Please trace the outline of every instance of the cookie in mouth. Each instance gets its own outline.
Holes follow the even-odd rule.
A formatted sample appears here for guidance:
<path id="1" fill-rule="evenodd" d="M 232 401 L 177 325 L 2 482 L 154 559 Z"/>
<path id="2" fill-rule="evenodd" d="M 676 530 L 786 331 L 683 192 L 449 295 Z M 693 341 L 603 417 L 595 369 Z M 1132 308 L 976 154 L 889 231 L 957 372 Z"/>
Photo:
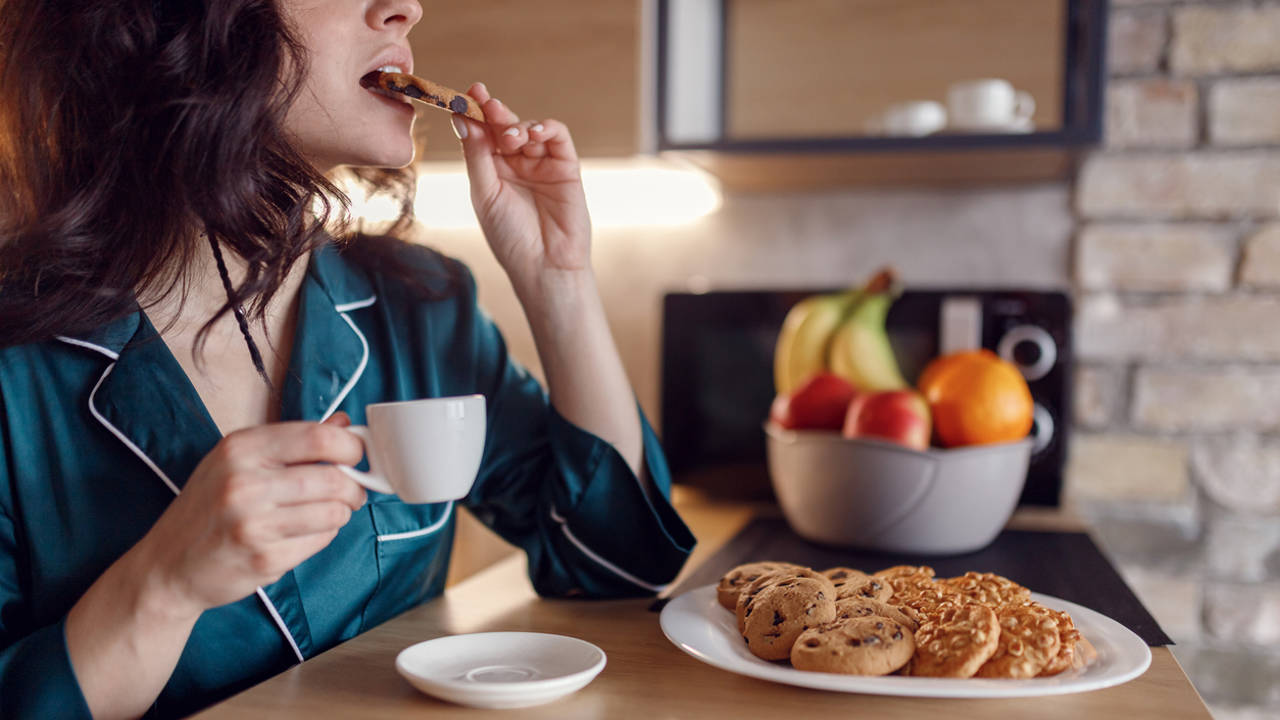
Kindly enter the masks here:
<path id="1" fill-rule="evenodd" d="M 428 80 L 404 73 L 375 70 L 362 77 L 360 82 L 363 87 L 404 96 L 435 107 L 466 116 L 479 122 L 485 122 L 485 117 L 478 103 L 469 96 Z"/>

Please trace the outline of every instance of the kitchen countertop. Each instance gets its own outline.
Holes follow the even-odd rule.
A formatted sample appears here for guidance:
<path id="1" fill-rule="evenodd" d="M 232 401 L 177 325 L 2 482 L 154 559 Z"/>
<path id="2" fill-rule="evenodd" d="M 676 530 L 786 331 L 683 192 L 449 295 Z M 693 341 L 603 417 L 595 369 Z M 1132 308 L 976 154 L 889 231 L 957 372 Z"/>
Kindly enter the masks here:
<path id="1" fill-rule="evenodd" d="M 806 714 L 851 713 L 880 718 L 934 717 L 987 719 L 993 717 L 1071 718 L 1106 717 L 1179 719 L 1212 717 L 1168 647 L 1151 647 L 1152 665 L 1142 676 L 1126 684 L 1090 692 L 1052 697 L 990 700 L 910 698 L 817 691 L 760 681 L 720 670 L 686 655 L 664 637 L 650 599 L 610 601 L 548 600 L 536 596 L 525 574 L 524 556 L 518 553 L 448 589 L 444 595 L 206 710 L 198 718 L 332 718 L 516 717 L 511 711 L 466 709 L 421 694 L 398 675 L 394 668 L 395 655 L 411 644 L 444 635 L 502 630 L 555 633 L 578 637 L 598 645 L 608 656 L 606 669 L 584 690 L 549 704 L 517 711 L 520 718 L 598 718 L 611 720 L 696 717 L 775 718 L 802 708 Z M 777 511 L 773 506 L 715 501 L 687 488 L 677 488 L 675 504 L 700 541 L 676 585 L 758 515 Z M 1020 511 L 1009 523 L 1011 529 L 1082 530 L 1080 521 L 1058 512 Z"/>

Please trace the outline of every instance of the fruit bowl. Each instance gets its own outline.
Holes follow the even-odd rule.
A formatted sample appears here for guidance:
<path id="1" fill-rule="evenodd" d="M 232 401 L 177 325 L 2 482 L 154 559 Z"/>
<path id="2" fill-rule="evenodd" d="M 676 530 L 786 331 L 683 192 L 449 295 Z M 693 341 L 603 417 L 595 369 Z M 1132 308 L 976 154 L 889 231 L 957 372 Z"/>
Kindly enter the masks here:
<path id="1" fill-rule="evenodd" d="M 893 443 L 865 438 L 849 439 L 836 432 L 813 430 L 787 430 L 773 423 L 765 423 L 768 466 L 773 488 L 789 525 L 799 536 L 816 543 L 893 552 L 943 555 L 973 552 L 989 544 L 1004 526 L 1016 506 L 1026 479 L 1033 443 L 1030 438 L 1011 443 L 944 449 L 915 450 Z"/>

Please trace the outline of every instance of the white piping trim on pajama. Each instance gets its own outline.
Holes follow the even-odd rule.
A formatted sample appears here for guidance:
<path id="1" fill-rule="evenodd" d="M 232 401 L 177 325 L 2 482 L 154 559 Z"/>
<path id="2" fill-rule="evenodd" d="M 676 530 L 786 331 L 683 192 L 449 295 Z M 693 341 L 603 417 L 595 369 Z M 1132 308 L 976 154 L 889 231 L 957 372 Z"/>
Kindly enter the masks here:
<path id="1" fill-rule="evenodd" d="M 622 578 L 638 586 L 660 594 L 668 588 L 670 584 L 656 585 L 647 582 L 633 575 L 598 555 L 581 542 L 570 530 L 565 519 L 557 513 L 555 506 L 550 506 L 550 517 L 560 525 L 563 533 L 567 539 L 585 555 L 598 564 Z"/>
<path id="2" fill-rule="evenodd" d="M 359 309 L 371 306 L 376 302 L 377 296 L 375 295 L 363 300 L 337 305 L 335 305 L 335 310 L 340 313 L 345 313 L 355 309 Z"/>
<path id="3" fill-rule="evenodd" d="M 114 361 L 102 374 L 90 394 L 88 404 L 91 415 L 140 459 L 163 481 L 175 495 L 180 495 L 180 490 L 154 462 L 136 445 L 97 411 L 93 401 L 100 386 L 116 365 Z M 277 610 L 262 588 L 258 587 L 256 591 L 259 597 L 265 605 L 271 617 L 288 642 L 299 662 L 305 660 L 294 638 Z M 66 337 L 58 336 L 58 339 L 69 344 L 93 349 L 117 361 L 118 354 L 100 346 Z"/>
<path id="4" fill-rule="evenodd" d="M 299 647 L 279 612 L 265 592 L 264 588 L 260 586 L 256 588 L 256 593 L 265 606 L 271 617 L 288 642 L 299 662 L 302 663 L 304 659 Z"/>
<path id="5" fill-rule="evenodd" d="M 433 533 L 443 527 L 449 519 L 454 507 L 454 501 L 449 501 L 448 505 L 443 514 L 436 522 L 429 526 L 418 530 L 380 535 L 376 538 L 379 542 L 400 540 L 418 537 Z"/>
<path id="6" fill-rule="evenodd" d="M 115 363 L 111 363 L 101 376 L 91 392 L 88 401 L 89 410 L 93 417 L 140 459 L 164 482 L 175 495 L 179 494 L 180 490 L 154 462 L 137 446 L 126 436 L 102 416 L 97 410 L 94 404 L 94 398 L 99 388 L 115 367 Z"/>
<path id="7" fill-rule="evenodd" d="M 114 352 L 109 349 L 92 343 L 69 337 L 60 335 L 54 337 L 63 342 L 69 344 L 94 350 L 106 356 L 114 361 L 118 360 L 118 353 Z"/>
<path id="8" fill-rule="evenodd" d="M 346 312 L 348 310 L 371 306 L 376 300 L 376 295 L 365 300 L 341 305 L 334 305 L 335 309 L 356 335 L 362 346 L 362 357 L 356 371 L 344 386 L 338 395 L 321 417 L 321 422 L 328 419 L 337 409 L 341 403 L 350 392 L 365 370 L 369 359 L 369 346 L 367 340 Z"/>

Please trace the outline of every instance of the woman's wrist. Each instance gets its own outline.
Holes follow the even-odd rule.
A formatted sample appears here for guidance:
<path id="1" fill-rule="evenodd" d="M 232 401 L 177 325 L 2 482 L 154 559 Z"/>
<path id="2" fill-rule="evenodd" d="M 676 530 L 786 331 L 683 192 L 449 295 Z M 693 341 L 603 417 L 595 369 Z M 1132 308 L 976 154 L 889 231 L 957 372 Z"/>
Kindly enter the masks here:
<path id="1" fill-rule="evenodd" d="M 147 536 L 120 559 L 118 566 L 111 569 L 120 571 L 121 581 L 136 589 L 132 605 L 136 614 L 151 621 L 169 624 L 183 624 L 194 621 L 206 609 L 183 591 L 161 555 L 153 551 L 151 537 Z"/>
<path id="2" fill-rule="evenodd" d="M 65 641 L 74 674 L 92 714 L 96 717 L 141 716 L 155 700 L 174 670 L 199 616 L 199 611 L 166 589 L 157 572 L 138 545 L 106 570 L 70 610 L 65 622 Z"/>
<path id="3" fill-rule="evenodd" d="M 510 276 L 517 296 L 531 324 L 549 321 L 554 324 L 557 318 L 576 319 L 584 308 L 600 303 L 598 289 L 593 271 L 589 267 L 581 270 L 544 270 L 526 277 Z M 534 327 L 535 332 L 541 328 Z"/>

